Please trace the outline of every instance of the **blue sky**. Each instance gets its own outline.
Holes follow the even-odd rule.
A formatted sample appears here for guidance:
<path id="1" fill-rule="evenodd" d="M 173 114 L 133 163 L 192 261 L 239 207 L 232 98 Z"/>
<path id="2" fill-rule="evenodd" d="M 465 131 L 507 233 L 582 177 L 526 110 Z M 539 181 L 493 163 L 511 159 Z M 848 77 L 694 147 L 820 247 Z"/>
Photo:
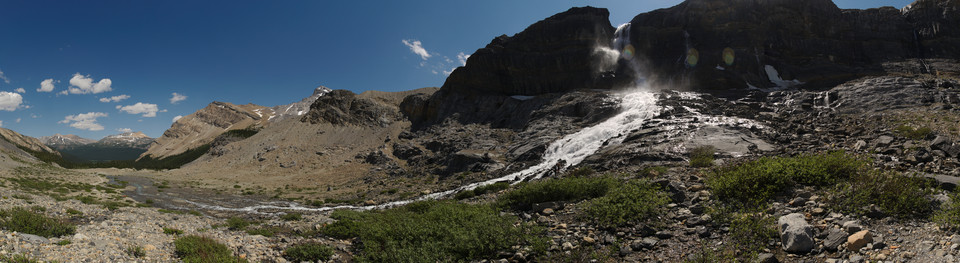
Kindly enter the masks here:
<path id="1" fill-rule="evenodd" d="M 624 23 L 640 13 L 677 4 L 679 0 L 612 1 L 532 0 L 514 1 L 196 1 L 5 1 L 0 9 L 0 101 L 0 125 L 34 137 L 63 133 L 97 139 L 126 130 L 140 131 L 157 138 L 170 126 L 174 117 L 187 115 L 215 101 L 271 106 L 290 103 L 307 96 L 319 85 L 358 92 L 369 90 L 397 91 L 441 86 L 448 71 L 461 64 L 461 58 L 484 46 L 495 36 L 515 34 L 535 22 L 571 7 L 587 5 L 610 8 L 612 25 Z M 906 0 L 838 1 L 837 5 L 843 8 L 865 8 L 886 5 L 901 7 L 911 2 Z"/>

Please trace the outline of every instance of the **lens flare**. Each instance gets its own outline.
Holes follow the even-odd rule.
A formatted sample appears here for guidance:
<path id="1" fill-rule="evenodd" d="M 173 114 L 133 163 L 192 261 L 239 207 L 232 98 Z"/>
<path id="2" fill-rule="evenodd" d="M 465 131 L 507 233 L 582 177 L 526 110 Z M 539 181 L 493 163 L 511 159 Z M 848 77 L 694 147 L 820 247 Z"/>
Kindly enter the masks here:
<path id="1" fill-rule="evenodd" d="M 623 49 L 621 53 L 621 56 L 625 59 L 629 60 L 633 59 L 635 51 L 635 48 L 631 45 L 627 44 Z"/>
<path id="2" fill-rule="evenodd" d="M 722 55 L 724 63 L 728 66 L 732 66 L 734 64 L 735 60 L 735 51 L 729 47 L 724 49 Z"/>
<path id="3" fill-rule="evenodd" d="M 698 50 L 694 48 L 690 48 L 687 52 L 686 61 L 686 65 L 689 67 L 696 67 L 699 61 L 699 54 Z"/>

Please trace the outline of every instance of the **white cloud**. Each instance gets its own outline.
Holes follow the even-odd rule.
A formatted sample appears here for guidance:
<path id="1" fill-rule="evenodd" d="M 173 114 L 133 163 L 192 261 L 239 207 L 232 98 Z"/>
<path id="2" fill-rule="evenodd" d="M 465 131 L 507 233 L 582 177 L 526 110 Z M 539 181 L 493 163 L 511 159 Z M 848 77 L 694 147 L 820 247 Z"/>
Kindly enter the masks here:
<path id="1" fill-rule="evenodd" d="M 69 82 L 71 86 L 69 89 L 69 94 L 96 94 L 111 91 L 112 81 L 108 78 L 101 79 L 99 82 L 93 83 L 94 80 L 88 76 L 84 76 L 79 73 L 75 73 Z"/>
<path id="2" fill-rule="evenodd" d="M 175 122 L 182 118 L 183 116 L 181 115 L 177 115 L 179 116 L 175 116 L 172 120 L 174 122 Z"/>
<path id="3" fill-rule="evenodd" d="M 17 118 L 15 121 L 16 123 L 20 123 L 21 122 L 21 118 Z"/>
<path id="4" fill-rule="evenodd" d="M 9 111 L 14 111 L 19 108 L 20 108 L 23 100 L 22 96 L 20 94 L 11 92 L 0 92 L 0 110 Z"/>
<path id="5" fill-rule="evenodd" d="M 128 133 L 133 132 L 133 130 L 129 128 L 120 128 L 116 130 L 119 132 L 124 133 Z"/>
<path id="6" fill-rule="evenodd" d="M 457 56 L 458 60 L 461 64 L 465 66 L 467 61 L 467 60 L 471 55 L 466 54 L 462 52 L 459 52 Z"/>
<path id="7" fill-rule="evenodd" d="M 442 73 L 445 75 L 449 76 L 451 73 L 452 75 L 452 73 L 455 68 L 452 69 L 448 71 L 446 70 L 445 69 Z"/>
<path id="8" fill-rule="evenodd" d="M 100 98 L 99 101 L 102 102 L 106 103 L 113 102 L 117 102 L 130 98 L 130 96 L 125 94 L 121 94 L 121 95 L 109 97 Z"/>
<path id="9" fill-rule="evenodd" d="M 137 104 L 124 106 L 117 105 L 116 108 L 120 110 L 129 114 L 142 114 L 142 117 L 155 117 L 157 112 L 166 112 L 159 110 L 157 105 L 153 104 L 138 102 Z"/>
<path id="10" fill-rule="evenodd" d="M 0 80 L 2 80 L 9 85 L 10 81 L 4 74 L 2 70 L 0 70 Z"/>
<path id="11" fill-rule="evenodd" d="M 172 104 L 176 104 L 187 99 L 187 96 L 174 92 L 173 94 L 172 92 L 172 98 L 170 98 L 170 103 Z"/>
<path id="12" fill-rule="evenodd" d="M 410 48 L 411 52 L 412 52 L 418 55 L 424 60 L 426 60 L 431 57 L 431 56 L 428 51 L 423 48 L 421 41 L 417 40 L 411 40 L 402 40 L 402 43 Z"/>
<path id="13" fill-rule="evenodd" d="M 35 91 L 40 92 L 51 92 L 55 89 L 54 83 L 60 81 L 56 81 L 52 79 L 46 79 L 41 82 L 41 88 L 40 88 Z"/>
<path id="14" fill-rule="evenodd" d="M 86 113 L 66 116 L 64 120 L 58 122 L 58 123 L 65 124 L 69 123 L 69 126 L 77 129 L 93 131 L 99 131 L 104 129 L 104 127 L 97 123 L 97 118 L 102 117 L 106 117 L 109 115 L 107 113 L 97 112 L 90 112 Z"/>
<path id="15" fill-rule="evenodd" d="M 24 93 L 26 92 L 24 88 L 20 87 L 22 88 L 19 88 L 15 89 L 15 92 L 20 93 Z"/>

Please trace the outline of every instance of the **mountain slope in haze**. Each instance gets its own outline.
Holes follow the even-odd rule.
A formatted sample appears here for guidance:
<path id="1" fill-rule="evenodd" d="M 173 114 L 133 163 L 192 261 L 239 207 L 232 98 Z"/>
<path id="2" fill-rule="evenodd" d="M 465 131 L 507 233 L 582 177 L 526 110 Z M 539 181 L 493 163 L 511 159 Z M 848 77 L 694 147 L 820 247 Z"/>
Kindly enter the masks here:
<path id="1" fill-rule="evenodd" d="M 98 141 L 90 139 L 84 138 L 79 136 L 71 134 L 63 135 L 58 133 L 51 136 L 44 136 L 38 138 L 42 143 L 53 148 L 60 150 L 67 148 L 94 143 Z"/>
<path id="2" fill-rule="evenodd" d="M 147 157 L 154 159 L 160 159 L 176 155 L 209 144 L 214 141 L 216 137 L 227 131 L 267 127 L 273 123 L 300 116 L 305 114 L 311 103 L 331 91 L 327 87 L 320 86 L 313 91 L 312 95 L 294 103 L 272 107 L 268 107 L 252 104 L 240 105 L 224 102 L 214 102 L 192 114 L 183 117 L 172 124 L 171 128 L 165 131 L 161 137 L 156 139 L 146 152 L 141 155 L 140 159 Z"/>
<path id="3" fill-rule="evenodd" d="M 64 135 L 56 134 L 52 136 L 41 137 L 41 141 L 62 153 L 64 158 L 68 161 L 81 163 L 95 161 L 132 160 L 136 159 L 148 149 L 154 139 L 141 132 L 127 132 L 108 136 L 98 141 L 82 138 L 75 135 Z"/>

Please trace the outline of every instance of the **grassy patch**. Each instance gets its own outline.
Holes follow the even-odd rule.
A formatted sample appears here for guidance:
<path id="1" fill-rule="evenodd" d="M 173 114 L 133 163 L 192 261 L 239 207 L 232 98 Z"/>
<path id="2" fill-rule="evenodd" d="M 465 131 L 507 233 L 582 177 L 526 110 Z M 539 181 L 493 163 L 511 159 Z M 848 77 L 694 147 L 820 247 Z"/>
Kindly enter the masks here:
<path id="1" fill-rule="evenodd" d="M 71 235 L 75 233 L 75 226 L 62 220 L 48 217 L 21 207 L 18 207 L 0 211 L 0 227 L 10 231 L 21 232 L 46 237 L 57 237 L 67 235 Z"/>
<path id="2" fill-rule="evenodd" d="M 80 211 L 72 208 L 67 208 L 66 211 L 66 213 L 72 215 L 79 216 L 83 215 L 83 212 Z"/>
<path id="3" fill-rule="evenodd" d="M 836 189 L 830 194 L 829 202 L 838 210 L 850 213 L 865 214 L 871 212 L 870 205 L 875 205 L 876 209 L 883 213 L 902 218 L 916 217 L 923 218 L 933 213 L 934 203 L 927 198 L 934 191 L 922 177 L 911 176 L 896 172 L 871 171 L 855 177 L 850 181 L 838 185 Z"/>
<path id="4" fill-rule="evenodd" d="M 609 176 L 603 176 L 599 177 L 567 177 L 556 179 L 551 179 L 521 184 L 517 189 L 506 193 L 500 196 L 498 200 L 499 205 L 519 209 L 527 210 L 531 208 L 533 204 L 555 201 L 577 201 L 595 198 L 605 195 L 612 187 L 618 184 L 617 180 Z"/>
<path id="5" fill-rule="evenodd" d="M 667 204 L 669 200 L 666 195 L 655 186 L 644 180 L 631 180 L 626 183 L 616 187 L 611 190 L 605 195 L 590 201 L 585 210 L 586 214 L 602 226 L 611 227 L 621 226 L 633 223 L 641 223 L 646 222 L 662 212 L 663 206 Z"/>
<path id="6" fill-rule="evenodd" d="M 37 263 L 41 261 L 39 261 L 22 254 L 16 254 L 18 255 L 6 256 L 0 256 L 0 261 L 10 263 Z"/>
<path id="7" fill-rule="evenodd" d="M 764 157 L 757 160 L 735 165 L 731 165 L 715 169 L 707 178 L 706 183 L 721 200 L 732 201 L 747 206 L 756 206 L 765 202 L 777 194 L 797 184 L 822 186 L 844 181 L 867 170 L 867 162 L 856 157 L 842 152 L 800 155 L 795 157 Z"/>
<path id="8" fill-rule="evenodd" d="M 460 200 L 471 198 L 477 196 L 483 195 L 487 193 L 493 193 L 501 191 L 509 188 L 510 184 L 506 182 L 497 182 L 489 185 L 481 186 L 471 190 L 462 191 L 458 193 L 454 196 L 455 199 Z"/>
<path id="9" fill-rule="evenodd" d="M 226 222 L 226 226 L 231 230 L 244 230 L 254 222 L 238 217 L 230 217 Z"/>
<path id="10" fill-rule="evenodd" d="M 501 216 L 499 211 L 490 205 L 471 205 L 458 203 L 454 201 L 424 201 L 409 204 L 405 206 L 381 211 L 372 211 L 360 212 L 348 210 L 337 210 L 330 216 L 338 221 L 321 229 L 322 234 L 340 238 L 359 238 L 360 246 L 359 261 L 372 262 L 436 262 L 467 261 L 493 257 L 500 251 L 505 250 L 515 245 L 529 244 L 541 250 L 545 243 L 529 227 L 516 225 L 517 219 L 511 216 Z"/>
<path id="11" fill-rule="evenodd" d="M 250 235 L 261 235 L 265 237 L 272 237 L 278 234 L 290 234 L 294 232 L 290 229 L 278 226 L 263 226 L 261 227 L 246 229 L 246 233 Z"/>
<path id="12" fill-rule="evenodd" d="M 63 246 L 68 245 L 72 243 L 72 241 L 68 239 L 64 239 L 57 242 L 55 244 L 59 246 Z"/>
<path id="13" fill-rule="evenodd" d="M 292 246 L 284 250 L 284 258 L 293 262 L 297 262 L 310 261 L 308 262 L 327 261 L 334 255 L 334 250 L 329 246 L 314 242 L 310 242 Z"/>
<path id="14" fill-rule="evenodd" d="M 233 256 L 231 250 L 226 246 L 210 238 L 193 235 L 178 238 L 174 242 L 175 250 L 175 254 L 179 257 L 186 263 L 224 262 L 247 262 L 246 260 Z"/>
<path id="15" fill-rule="evenodd" d="M 716 153 L 716 148 L 712 146 L 700 146 L 691 150 L 689 154 L 690 160 L 690 165 L 693 167 L 708 167 L 713 165 L 714 157 L 715 151 Z"/>
<path id="16" fill-rule="evenodd" d="M 653 166 L 651 167 L 646 167 L 639 172 L 637 176 L 648 178 L 655 178 L 665 174 L 670 170 L 666 167 L 662 166 Z"/>

